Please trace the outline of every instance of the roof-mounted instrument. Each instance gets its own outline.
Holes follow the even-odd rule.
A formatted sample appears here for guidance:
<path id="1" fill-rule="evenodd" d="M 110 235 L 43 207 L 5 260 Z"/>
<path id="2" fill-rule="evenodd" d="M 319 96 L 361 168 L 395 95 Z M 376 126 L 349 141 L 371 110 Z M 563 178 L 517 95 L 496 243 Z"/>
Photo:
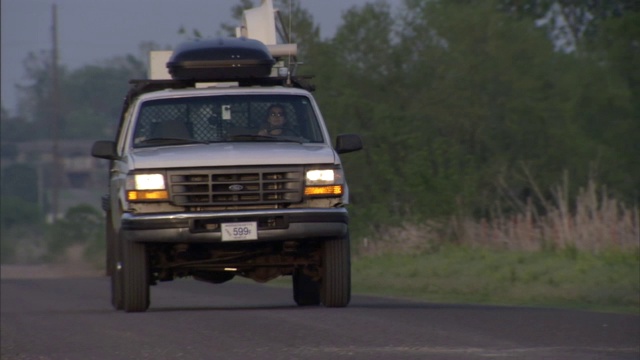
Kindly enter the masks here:
<path id="1" fill-rule="evenodd" d="M 297 45 L 289 42 L 289 35 L 277 10 L 273 9 L 272 0 L 263 0 L 261 6 L 244 11 L 242 26 L 236 29 L 236 37 L 199 40 L 182 43 L 173 51 L 151 51 L 150 62 L 149 80 L 136 80 L 137 92 L 147 92 L 146 89 L 169 88 L 181 88 L 193 83 L 211 83 L 234 82 L 241 86 L 291 86 L 303 88 L 311 91 L 315 88 L 307 82 L 310 77 L 299 77 L 294 74 L 297 64 Z M 283 41 L 288 43 L 278 43 L 278 38 Z"/>

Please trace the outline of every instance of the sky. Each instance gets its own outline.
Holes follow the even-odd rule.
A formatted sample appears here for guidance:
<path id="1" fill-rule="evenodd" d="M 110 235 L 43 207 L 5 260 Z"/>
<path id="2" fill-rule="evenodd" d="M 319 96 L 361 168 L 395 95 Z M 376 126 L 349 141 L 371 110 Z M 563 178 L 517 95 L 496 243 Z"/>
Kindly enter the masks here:
<path id="1" fill-rule="evenodd" d="M 1 104 L 14 116 L 17 98 L 14 85 L 27 83 L 22 63 L 30 52 L 50 51 L 52 47 L 52 7 L 55 2 L 57 9 L 59 64 L 71 70 L 90 64 L 99 64 L 103 61 L 118 56 L 129 54 L 140 56 L 139 45 L 146 41 L 152 41 L 162 46 L 175 46 L 187 38 L 177 32 L 183 26 L 188 30 L 197 29 L 206 37 L 217 35 L 223 23 L 235 25 L 231 15 L 231 8 L 240 2 L 233 0 L 1 0 L 1 10 L 1 63 Z M 301 6 L 310 12 L 319 27 L 323 38 L 331 38 L 342 21 L 342 14 L 349 8 L 366 4 L 368 0 L 301 0 Z"/>

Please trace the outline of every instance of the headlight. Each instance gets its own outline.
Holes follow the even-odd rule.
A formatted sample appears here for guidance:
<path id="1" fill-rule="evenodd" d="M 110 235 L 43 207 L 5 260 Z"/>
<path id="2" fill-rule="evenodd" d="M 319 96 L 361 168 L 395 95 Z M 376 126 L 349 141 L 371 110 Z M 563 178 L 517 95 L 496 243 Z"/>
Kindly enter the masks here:
<path id="1" fill-rule="evenodd" d="M 160 190 L 165 189 L 164 176 L 161 174 L 137 174 L 129 177 L 132 181 L 132 186 L 128 187 L 129 189 L 140 190 Z"/>
<path id="2" fill-rule="evenodd" d="M 309 185 L 333 184 L 335 180 L 334 169 L 330 169 L 328 170 L 311 170 L 307 171 L 306 176 L 306 184 Z"/>
<path id="3" fill-rule="evenodd" d="M 337 169 L 315 169 L 306 171 L 305 192 L 304 192 L 306 196 L 333 197 L 338 196 L 342 196 L 343 192 L 343 179 L 341 170 Z"/>
<path id="4" fill-rule="evenodd" d="M 156 200 L 164 200 L 168 199 L 168 193 L 165 187 L 165 180 L 163 174 L 132 174 L 127 177 L 127 196 L 128 200 L 133 201 Z"/>

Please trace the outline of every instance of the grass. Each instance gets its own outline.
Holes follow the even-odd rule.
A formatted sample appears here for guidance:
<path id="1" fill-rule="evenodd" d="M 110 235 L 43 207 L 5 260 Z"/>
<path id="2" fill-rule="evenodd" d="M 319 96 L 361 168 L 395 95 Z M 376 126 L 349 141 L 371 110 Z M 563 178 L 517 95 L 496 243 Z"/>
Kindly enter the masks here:
<path id="1" fill-rule="evenodd" d="M 640 215 L 637 205 L 629 207 L 611 198 L 605 188 L 600 188 L 591 180 L 570 203 L 566 185 L 554 188 L 552 199 L 537 198 L 544 208 L 534 207 L 531 201 L 519 204 L 517 199 L 510 199 L 518 211 L 507 214 L 501 213 L 499 205 L 490 217 L 477 219 L 458 215 L 444 221 L 427 221 L 417 224 L 407 223 L 385 228 L 364 239 L 354 239 L 353 290 L 360 293 L 407 297 L 434 302 L 448 302 L 561 307 L 640 314 Z"/>
<path id="2" fill-rule="evenodd" d="M 585 252 L 548 251 L 531 252 L 468 247 L 462 246 L 445 246 L 436 251 L 411 254 L 390 254 L 360 257 L 353 260 L 353 289 L 354 293 L 403 297 L 433 302 L 558 307 L 640 314 L 640 255 L 636 252 L 610 252 L 597 255 Z"/>

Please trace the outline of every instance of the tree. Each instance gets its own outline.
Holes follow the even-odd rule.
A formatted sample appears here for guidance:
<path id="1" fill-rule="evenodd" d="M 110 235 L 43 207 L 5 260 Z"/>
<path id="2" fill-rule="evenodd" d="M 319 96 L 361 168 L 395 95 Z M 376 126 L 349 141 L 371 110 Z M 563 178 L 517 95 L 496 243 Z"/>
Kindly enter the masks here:
<path id="1" fill-rule="evenodd" d="M 337 30 L 336 35 L 329 43 L 322 44 L 310 54 L 314 56 L 312 64 L 322 64 L 311 68 L 317 76 L 315 81 L 318 85 L 317 98 L 323 109 L 324 117 L 333 133 L 359 132 L 365 140 L 365 152 L 347 155 L 344 159 L 347 174 L 359 174 L 358 178 L 350 177 L 352 202 L 358 206 L 353 209 L 355 217 L 359 211 L 363 217 L 373 219 L 380 217 L 390 219 L 404 214 L 411 205 L 404 201 L 406 193 L 401 185 L 403 174 L 397 170 L 403 164 L 392 159 L 396 156 L 403 157 L 407 148 L 402 146 L 405 127 L 395 125 L 403 121 L 402 112 L 393 110 L 402 107 L 402 97 L 391 99 L 389 95 L 397 89 L 395 75 L 398 63 L 394 57 L 394 20 L 389 11 L 389 7 L 384 1 L 352 8 L 343 15 L 344 24 Z"/>
<path id="2" fill-rule="evenodd" d="M 38 204 L 26 201 L 16 196 L 9 196 L 2 196 L 0 215 L 2 229 L 7 230 L 19 226 L 32 227 L 44 224 L 42 214 L 38 207 Z"/>
<path id="3" fill-rule="evenodd" d="M 587 44 L 588 59 L 598 71 L 599 75 L 592 80 L 593 96 L 585 100 L 580 109 L 580 115 L 584 117 L 590 135 L 603 147 L 598 174 L 605 179 L 607 184 L 616 184 L 613 190 L 621 198 L 626 198 L 633 202 L 640 202 L 640 160 L 636 154 L 640 153 L 640 142 L 637 137 L 640 132 L 640 68 L 640 13 L 640 7 L 636 1 L 635 7 L 626 6 L 622 16 L 611 16 L 601 22 L 597 36 Z"/>
<path id="4" fill-rule="evenodd" d="M 44 226 L 44 217 L 38 203 L 38 191 L 36 171 L 25 165 L 12 165 L 4 168 L 1 175 L 0 200 L 0 253 L 2 262 L 13 261 L 19 249 L 27 248 L 31 245 L 36 244 Z"/>
<path id="5" fill-rule="evenodd" d="M 23 64 L 28 82 L 27 84 L 17 86 L 18 96 L 18 114 L 28 125 L 30 129 L 30 139 L 32 140 L 48 138 L 52 131 L 50 116 L 53 110 L 52 96 L 51 92 L 52 88 L 52 63 L 50 54 L 44 50 L 38 53 L 32 52 L 28 54 Z M 66 75 L 66 68 L 60 66 L 59 71 L 59 78 L 63 80 Z"/>
<path id="6" fill-rule="evenodd" d="M 62 139 L 78 138 L 89 139 L 103 138 L 112 135 L 121 109 L 123 98 L 128 88 L 128 81 L 133 78 L 145 78 L 145 63 L 131 55 L 114 57 L 100 65 L 86 65 L 76 70 L 70 71 L 63 67 L 59 70 L 60 84 L 61 114 L 60 135 Z M 25 62 L 25 69 L 29 83 L 19 86 L 19 107 L 20 121 L 13 124 L 16 129 L 13 140 L 26 140 L 24 133 L 17 130 L 28 128 L 28 140 L 48 139 L 51 132 L 51 115 L 53 107 L 51 92 L 51 66 L 48 54 L 44 52 L 39 54 L 30 53 Z"/>
<path id="7" fill-rule="evenodd" d="M 636 0 L 546 0 L 501 0 L 498 7 L 519 18 L 525 18 L 536 21 L 536 25 L 545 28 L 550 39 L 558 50 L 569 52 L 576 51 L 585 43 L 592 41 L 598 37 L 602 30 L 603 24 L 612 18 L 625 17 L 631 13 L 640 11 L 640 6 Z"/>
<path id="8" fill-rule="evenodd" d="M 116 127 L 122 106 L 122 101 L 128 89 L 130 79 L 140 79 L 146 77 L 144 63 L 132 55 L 114 57 L 114 58 L 104 62 L 104 65 L 86 65 L 70 73 L 65 80 L 64 89 L 65 99 L 65 106 L 64 125 L 61 132 L 65 138 L 91 138 L 95 139 L 108 137 L 112 137 Z"/>
<path id="9" fill-rule="evenodd" d="M 82 204 L 71 208 L 67 211 L 64 218 L 55 222 L 51 227 L 49 234 L 48 253 L 54 258 L 61 255 L 66 249 L 75 244 L 86 244 L 90 246 L 95 242 L 104 243 L 104 219 L 102 213 L 91 206 L 86 204 Z"/>
<path id="10" fill-rule="evenodd" d="M 3 157 L 12 156 L 14 149 L 10 148 L 14 145 L 7 142 L 16 141 L 22 141 L 29 140 L 33 130 L 28 122 L 24 118 L 17 116 L 11 116 L 7 110 L 2 106 L 2 113 L 0 117 L 0 138 L 2 142 L 2 150 L 1 152 Z"/>
<path id="11" fill-rule="evenodd" d="M 35 169 L 28 165 L 22 164 L 16 164 L 8 166 L 2 170 L 1 177 L 1 183 L 2 185 L 0 193 L 3 198 L 10 196 L 32 204 L 38 204 L 38 175 Z"/>
<path id="12" fill-rule="evenodd" d="M 514 196 L 531 193 L 532 181 L 546 193 L 568 172 L 575 181 L 570 184 L 574 192 L 590 176 L 617 189 L 625 187 L 624 182 L 614 177 L 625 173 L 620 157 L 627 158 L 621 146 L 605 141 L 603 134 L 616 133 L 628 149 L 637 149 L 637 141 L 632 134 L 619 132 L 638 128 L 630 122 L 618 120 L 614 123 L 601 121 L 608 114 L 617 114 L 616 119 L 627 119 L 634 102 L 632 97 L 619 95 L 627 91 L 602 63 L 583 54 L 567 54 L 556 51 L 544 28 L 537 27 L 531 16 L 516 16 L 498 5 L 498 1 L 477 2 L 460 0 L 443 2 L 408 0 L 395 17 L 383 1 L 354 8 L 344 15 L 344 23 L 330 43 L 319 44 L 325 56 L 318 72 L 318 96 L 331 129 L 359 132 L 365 135 L 365 152 L 347 156 L 344 166 L 356 168 L 360 176 L 349 178 L 357 212 L 365 212 L 368 221 L 380 224 L 401 219 L 446 216 L 456 212 L 485 214 L 506 191 Z M 600 171 L 593 172 L 598 162 Z"/>

